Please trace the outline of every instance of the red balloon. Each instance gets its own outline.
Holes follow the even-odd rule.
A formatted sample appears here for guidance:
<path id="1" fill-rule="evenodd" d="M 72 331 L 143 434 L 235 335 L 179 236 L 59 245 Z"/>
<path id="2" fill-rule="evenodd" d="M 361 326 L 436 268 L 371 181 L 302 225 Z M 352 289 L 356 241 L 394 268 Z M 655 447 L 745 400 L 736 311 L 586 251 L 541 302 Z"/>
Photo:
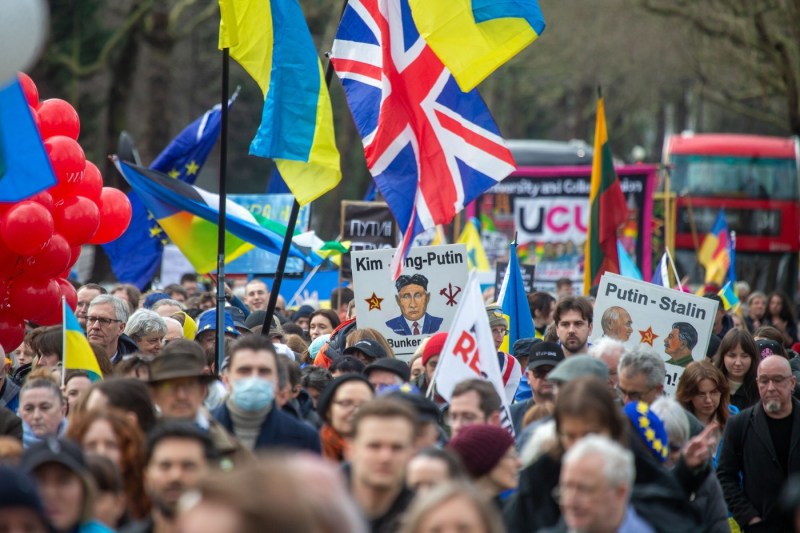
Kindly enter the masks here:
<path id="1" fill-rule="evenodd" d="M 33 255 L 41 251 L 44 246 L 53 235 L 54 227 L 54 220 L 52 215 L 45 207 L 38 203 L 26 200 L 19 203 L 10 208 L 0 220 L 0 236 L 10 250 L 24 256 Z"/>
<path id="2" fill-rule="evenodd" d="M 80 123 L 78 114 L 74 107 L 62 99 L 54 98 L 43 101 L 38 107 L 37 112 L 39 118 L 40 130 L 43 139 L 61 135 L 77 140 L 80 133 Z"/>
<path id="3" fill-rule="evenodd" d="M 35 321 L 49 316 L 57 310 L 61 295 L 61 289 L 58 283 L 52 279 L 38 280 L 23 278 L 18 278 L 12 282 L 9 293 L 9 303 L 15 314 L 29 320 Z"/>
<path id="4" fill-rule="evenodd" d="M 100 200 L 103 187 L 103 179 L 101 173 L 95 164 L 87 160 L 86 163 L 83 180 L 80 187 L 80 195 L 90 199 L 99 205 Z"/>
<path id="5" fill-rule="evenodd" d="M 61 324 L 63 319 L 63 313 L 60 308 L 46 317 L 42 318 L 35 321 L 36 324 L 42 326 L 51 326 Z"/>
<path id="6" fill-rule="evenodd" d="M 22 72 L 18 72 L 18 78 L 20 83 L 28 105 L 35 109 L 39 104 L 39 95 L 37 87 L 31 78 L 26 74 Z"/>
<path id="7" fill-rule="evenodd" d="M 66 279 L 60 278 L 55 278 L 54 280 L 59 286 L 61 291 L 61 295 L 65 298 L 67 305 L 74 311 L 77 306 L 77 294 L 76 290 L 72 284 Z"/>
<path id="8" fill-rule="evenodd" d="M 35 108 L 29 105 L 29 108 L 37 130 L 40 128 L 40 123 L 39 116 Z"/>
<path id="9" fill-rule="evenodd" d="M 28 198 L 28 200 L 36 202 L 44 206 L 48 211 L 52 212 L 55 206 L 52 194 L 46 190 L 38 193 Z"/>
<path id="10" fill-rule="evenodd" d="M 58 186 L 79 186 L 83 178 L 86 162 L 85 155 L 82 148 L 74 139 L 64 136 L 53 136 L 44 141 L 44 144 L 58 181 Z M 63 198 L 68 196 L 61 195 Z"/>
<path id="11" fill-rule="evenodd" d="M 23 266 L 24 272 L 24 276 L 29 278 L 50 279 L 64 271 L 71 259 L 71 249 L 69 244 L 65 238 L 56 233 L 52 237 L 43 250 L 37 254 L 26 258 Z"/>
<path id="12" fill-rule="evenodd" d="M 100 225 L 94 236 L 89 242 L 91 244 L 105 244 L 119 238 L 127 228 L 131 220 L 132 208 L 129 200 L 126 195 L 117 189 L 109 187 L 104 187 L 102 191 L 100 211 Z"/>
<path id="13" fill-rule="evenodd" d="M 24 320 L 8 309 L 0 309 L 0 344 L 8 354 L 21 345 L 25 334 L 25 325 Z"/>
<path id="14" fill-rule="evenodd" d="M 80 245 L 71 247 L 71 257 L 66 270 L 66 275 L 62 275 L 57 277 L 67 278 L 69 277 L 69 273 L 71 269 L 77 261 L 80 255 L 82 248 Z"/>
<path id="15" fill-rule="evenodd" d="M 68 198 L 56 206 L 53 215 L 56 231 L 66 238 L 70 246 L 78 246 L 87 242 L 93 237 L 98 228 L 100 220 L 99 215 L 99 210 L 95 203 L 88 199 L 81 196 L 77 196 L 72 198 Z"/>

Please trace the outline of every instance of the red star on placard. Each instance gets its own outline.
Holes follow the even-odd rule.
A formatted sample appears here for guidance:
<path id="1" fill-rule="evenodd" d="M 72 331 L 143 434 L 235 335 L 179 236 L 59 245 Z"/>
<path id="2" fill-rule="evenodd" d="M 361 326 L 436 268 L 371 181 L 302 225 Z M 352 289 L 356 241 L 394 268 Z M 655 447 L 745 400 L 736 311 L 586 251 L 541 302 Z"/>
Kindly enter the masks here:
<path id="1" fill-rule="evenodd" d="M 651 326 L 648 326 L 647 330 L 639 330 L 641 337 L 640 343 L 647 343 L 652 347 L 655 339 L 660 337 L 654 333 Z"/>
<path id="2" fill-rule="evenodd" d="M 372 297 L 364 300 L 369 304 L 369 311 L 376 309 L 381 311 L 381 303 L 383 300 L 383 298 L 379 298 L 373 291 Z"/>

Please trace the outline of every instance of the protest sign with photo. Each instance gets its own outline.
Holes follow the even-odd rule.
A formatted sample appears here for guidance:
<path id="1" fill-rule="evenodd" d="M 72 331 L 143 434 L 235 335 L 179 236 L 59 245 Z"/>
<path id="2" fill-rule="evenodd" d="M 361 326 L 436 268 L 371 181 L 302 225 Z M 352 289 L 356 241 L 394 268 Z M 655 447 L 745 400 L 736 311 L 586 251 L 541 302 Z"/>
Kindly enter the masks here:
<path id="1" fill-rule="evenodd" d="M 521 264 L 536 264 L 536 288 L 540 290 L 555 291 L 555 281 L 561 278 L 570 278 L 579 290 L 583 283 L 583 258 L 589 214 L 589 199 L 591 166 L 570 167 L 522 167 L 480 197 L 477 202 L 482 223 L 481 238 L 490 262 L 507 257 L 509 243 L 517 236 L 517 249 Z M 622 166 L 616 169 L 622 190 L 627 202 L 628 216 L 619 233 L 619 241 L 647 279 L 652 271 L 651 263 L 652 199 L 655 180 L 655 167 L 649 165 Z"/>
<path id="2" fill-rule="evenodd" d="M 382 202 L 368 202 L 343 200 L 341 204 L 340 231 L 342 241 L 350 241 L 350 252 L 365 250 L 376 250 L 393 248 L 397 243 L 397 231 L 393 216 L 386 203 Z M 342 258 L 340 269 L 340 279 L 353 279 L 350 254 L 344 254 Z"/>
<path id="3" fill-rule="evenodd" d="M 691 362 L 705 360 L 707 347 L 711 336 L 718 305 L 717 301 L 613 274 L 607 273 L 602 276 L 594 309 L 593 327 L 590 342 L 605 336 L 617 339 L 630 348 L 642 345 L 650 346 L 661 355 L 667 367 L 667 378 L 664 389 L 672 396 L 685 366 Z"/>
<path id="4" fill-rule="evenodd" d="M 358 328 L 374 328 L 386 337 L 395 354 L 408 356 L 413 353 L 424 337 L 449 328 L 468 279 L 466 247 L 460 244 L 439 246 L 412 248 L 406 257 L 400 277 L 395 281 L 391 279 L 390 264 L 396 249 L 366 250 L 352 252 L 353 281 Z"/>

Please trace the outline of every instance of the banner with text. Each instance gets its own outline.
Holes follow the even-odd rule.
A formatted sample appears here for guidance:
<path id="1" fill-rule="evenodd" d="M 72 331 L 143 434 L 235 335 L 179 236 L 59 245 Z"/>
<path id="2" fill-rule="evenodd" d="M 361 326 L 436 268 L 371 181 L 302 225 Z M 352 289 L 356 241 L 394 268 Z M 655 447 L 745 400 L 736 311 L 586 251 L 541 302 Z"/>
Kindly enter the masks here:
<path id="1" fill-rule="evenodd" d="M 583 287 L 583 258 L 589 212 L 589 199 L 591 166 L 578 167 L 523 167 L 481 196 L 477 203 L 482 225 L 481 232 L 483 244 L 490 262 L 507 257 L 510 242 L 517 232 L 518 252 L 521 264 L 536 264 L 536 290 L 555 291 L 555 280 L 566 277 L 573 280 L 577 288 Z M 618 236 L 626 250 L 647 279 L 652 271 L 651 262 L 652 199 L 656 167 L 649 165 L 617 167 L 622 190 L 627 200 L 628 217 Z"/>
<path id="2" fill-rule="evenodd" d="M 607 273 L 602 276 L 594 308 L 593 328 L 590 342 L 606 336 L 619 340 L 629 348 L 645 345 L 656 350 L 664 360 L 667 368 L 665 390 L 672 396 L 685 366 L 691 362 L 705 360 L 706 352 L 713 327 L 718 305 L 716 301 L 680 291 Z"/>
<path id="3" fill-rule="evenodd" d="M 393 248 L 397 243 L 397 231 L 393 216 L 386 203 L 342 200 L 341 204 L 340 231 L 342 241 L 350 241 L 350 252 L 365 250 L 376 250 Z M 350 254 L 344 254 L 342 258 L 340 269 L 340 279 L 353 279 Z"/>
<path id="4" fill-rule="evenodd" d="M 411 355 L 424 338 L 440 331 L 447 331 L 453 319 L 457 305 L 463 295 L 468 276 L 466 247 L 461 244 L 412 248 L 407 256 L 399 278 L 392 282 L 389 266 L 396 249 L 389 249 L 356 251 L 351 253 L 356 314 L 359 328 L 374 328 L 384 335 L 396 355 Z"/>
<path id="5" fill-rule="evenodd" d="M 525 265 L 519 264 L 519 268 L 521 273 L 523 283 L 523 287 L 526 294 L 529 294 L 537 291 L 534 287 L 534 282 L 536 269 L 535 265 L 529 264 Z M 508 268 L 508 261 L 498 260 L 495 264 L 495 301 L 500 293 L 500 290 Z"/>
<path id="6" fill-rule="evenodd" d="M 287 226 L 294 199 L 292 194 L 228 194 L 229 199 L 251 211 L 256 218 L 262 217 Z M 274 274 L 277 269 L 279 256 L 260 249 L 255 249 L 228 263 L 225 267 L 225 274 Z M 300 207 L 295 231 L 302 232 L 308 231 L 310 214 L 310 205 Z M 304 270 L 304 262 L 298 258 L 287 258 L 285 273 L 294 274 L 302 274 Z"/>

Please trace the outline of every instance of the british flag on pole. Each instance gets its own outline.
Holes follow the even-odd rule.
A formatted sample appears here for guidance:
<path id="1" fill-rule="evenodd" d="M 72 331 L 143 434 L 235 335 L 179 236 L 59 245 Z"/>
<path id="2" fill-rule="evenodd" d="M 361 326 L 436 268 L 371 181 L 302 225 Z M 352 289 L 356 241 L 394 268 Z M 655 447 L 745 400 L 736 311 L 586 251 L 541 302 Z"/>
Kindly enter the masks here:
<path id="1" fill-rule="evenodd" d="M 450 222 L 456 213 L 481 193 L 503 179 L 515 169 L 514 160 L 484 102 L 476 90 L 463 93 L 449 71 L 420 36 L 415 26 L 407 0 L 349 0 L 333 44 L 332 63 L 343 84 L 351 111 L 364 144 L 367 166 L 404 233 L 403 240 L 392 264 L 392 275 L 397 277 L 413 237 L 426 229 Z"/>

